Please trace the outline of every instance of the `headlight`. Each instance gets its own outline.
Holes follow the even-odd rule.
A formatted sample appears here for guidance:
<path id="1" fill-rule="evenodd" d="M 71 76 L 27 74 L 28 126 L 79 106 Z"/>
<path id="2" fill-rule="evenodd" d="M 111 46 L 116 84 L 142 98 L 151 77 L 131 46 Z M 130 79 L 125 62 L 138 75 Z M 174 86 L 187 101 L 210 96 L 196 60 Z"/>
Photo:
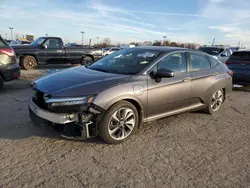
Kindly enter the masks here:
<path id="1" fill-rule="evenodd" d="M 47 100 L 46 103 L 48 103 L 51 107 L 66 106 L 70 106 L 79 105 L 87 103 L 91 103 L 93 102 L 95 97 L 94 96 L 90 96 L 88 97 L 72 98 L 52 98 Z"/>

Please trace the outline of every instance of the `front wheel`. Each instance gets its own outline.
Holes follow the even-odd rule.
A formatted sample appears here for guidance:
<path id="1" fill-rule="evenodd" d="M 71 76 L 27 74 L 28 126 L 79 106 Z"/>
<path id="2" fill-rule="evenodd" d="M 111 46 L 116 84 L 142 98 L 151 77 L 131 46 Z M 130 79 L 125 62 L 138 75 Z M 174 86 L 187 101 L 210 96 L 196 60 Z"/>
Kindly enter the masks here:
<path id="1" fill-rule="evenodd" d="M 222 89 L 220 89 L 213 93 L 212 97 L 211 97 L 208 105 L 206 111 L 207 112 L 210 114 L 212 114 L 218 111 L 222 105 L 224 100 L 224 93 Z"/>
<path id="2" fill-rule="evenodd" d="M 94 62 L 92 58 L 87 56 L 83 58 L 81 62 L 81 65 L 83 65 L 87 67 L 93 64 Z"/>
<path id="3" fill-rule="evenodd" d="M 102 119 L 99 125 L 99 133 L 101 138 L 107 142 L 111 144 L 118 144 L 124 141 L 130 137 L 133 134 L 137 127 L 139 121 L 139 117 L 138 112 L 135 106 L 132 104 L 126 101 L 121 101 L 117 103 L 116 103 L 107 110 Z"/>

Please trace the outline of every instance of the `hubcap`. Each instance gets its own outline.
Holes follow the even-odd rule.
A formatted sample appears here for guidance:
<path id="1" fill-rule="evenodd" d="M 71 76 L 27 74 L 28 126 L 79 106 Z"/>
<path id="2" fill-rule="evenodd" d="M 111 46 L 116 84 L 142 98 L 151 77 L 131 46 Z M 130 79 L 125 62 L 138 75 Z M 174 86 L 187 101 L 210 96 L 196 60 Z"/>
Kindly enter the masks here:
<path id="1" fill-rule="evenodd" d="M 221 107 L 223 100 L 223 92 L 220 90 L 216 91 L 213 95 L 211 105 L 211 107 L 212 111 L 216 111 Z"/>
<path id="2" fill-rule="evenodd" d="M 84 65 L 87 67 L 91 65 L 92 65 L 93 62 L 92 61 L 87 59 L 88 60 L 84 60 Z"/>
<path id="3" fill-rule="evenodd" d="M 29 69 L 34 68 L 35 64 L 35 61 L 32 59 L 27 59 L 26 62 L 26 67 Z"/>
<path id="4" fill-rule="evenodd" d="M 110 119 L 108 129 L 109 134 L 112 138 L 116 140 L 120 140 L 124 139 L 130 135 L 134 128 L 135 124 L 135 115 L 133 111 L 129 108 L 121 108 L 114 112 Z"/>

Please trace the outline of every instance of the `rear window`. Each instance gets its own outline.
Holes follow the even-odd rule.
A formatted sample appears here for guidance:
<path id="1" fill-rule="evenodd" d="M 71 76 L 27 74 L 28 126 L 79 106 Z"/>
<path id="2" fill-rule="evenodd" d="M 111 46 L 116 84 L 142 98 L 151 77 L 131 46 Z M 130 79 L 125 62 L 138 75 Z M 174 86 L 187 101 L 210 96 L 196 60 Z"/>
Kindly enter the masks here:
<path id="1" fill-rule="evenodd" d="M 202 47 L 200 48 L 199 49 L 199 50 L 209 54 L 212 55 L 217 55 L 223 51 L 225 50 L 221 48 L 206 47 Z"/>
<path id="2" fill-rule="evenodd" d="M 207 57 L 210 62 L 212 67 L 214 67 L 220 63 L 220 62 L 213 57 L 211 56 L 207 56 Z"/>
<path id="3" fill-rule="evenodd" d="M 250 50 L 249 52 L 247 51 L 239 51 L 235 52 L 231 55 L 234 57 L 250 57 Z"/>

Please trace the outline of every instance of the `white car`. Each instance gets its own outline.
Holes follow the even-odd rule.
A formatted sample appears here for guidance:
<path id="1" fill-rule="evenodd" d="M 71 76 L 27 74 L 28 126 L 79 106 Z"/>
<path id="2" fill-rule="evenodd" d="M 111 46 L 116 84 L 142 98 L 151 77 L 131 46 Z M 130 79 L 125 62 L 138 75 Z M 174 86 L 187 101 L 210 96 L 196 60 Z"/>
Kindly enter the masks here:
<path id="1" fill-rule="evenodd" d="M 104 48 L 103 51 L 103 55 L 106 56 L 113 53 L 114 52 L 118 51 L 119 50 L 121 49 L 118 47 L 112 47 L 110 48 Z"/>
<path id="2" fill-rule="evenodd" d="M 228 59 L 233 53 L 234 52 L 239 50 L 239 48 L 237 47 L 222 47 L 211 46 L 207 47 L 200 47 L 199 50 L 209 54 L 215 58 L 216 59 L 222 62 L 223 63 L 225 63 Z"/>

